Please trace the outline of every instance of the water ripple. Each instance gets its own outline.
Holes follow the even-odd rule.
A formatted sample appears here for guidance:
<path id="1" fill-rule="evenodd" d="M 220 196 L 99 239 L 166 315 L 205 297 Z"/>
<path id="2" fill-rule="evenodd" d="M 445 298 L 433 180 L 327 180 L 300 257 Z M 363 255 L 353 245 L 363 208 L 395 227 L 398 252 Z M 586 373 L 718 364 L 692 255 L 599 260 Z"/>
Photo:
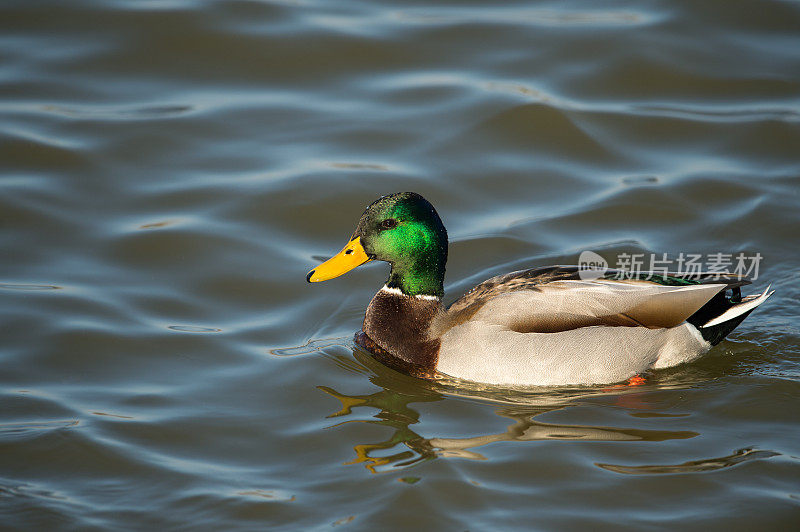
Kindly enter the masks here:
<path id="1" fill-rule="evenodd" d="M 583 5 L 453 2 L 443 5 L 307 0 L 96 0 L 80 2 L 5 2 L 0 20 L 0 389 L 0 523 L 21 530 L 153 528 L 270 529 L 527 529 L 618 528 L 621 514 L 629 527 L 791 528 L 796 519 L 797 418 L 800 332 L 797 323 L 798 159 L 800 12 L 795 2 L 764 0 L 754 9 L 724 0 Z M 432 199 L 451 238 L 447 277 L 448 300 L 495 273 L 575 260 L 584 249 L 612 259 L 622 253 L 761 251 L 764 259 L 760 276 L 778 291 L 725 341 L 695 363 L 654 373 L 645 387 L 623 388 L 500 389 L 456 381 L 424 382 L 390 370 L 353 346 L 352 338 L 371 296 L 387 277 L 388 265 L 373 263 L 327 283 L 308 285 L 304 273 L 342 247 L 366 205 L 377 195 L 413 189 Z"/>
<path id="2" fill-rule="evenodd" d="M 58 290 L 64 289 L 63 287 L 54 285 L 40 284 L 27 284 L 5 283 L 0 283 L 0 289 L 8 290 L 31 291 Z"/>
<path id="3" fill-rule="evenodd" d="M 222 332 L 222 329 L 218 328 L 214 328 L 198 326 L 186 325 L 171 325 L 167 327 L 168 329 L 180 332 L 207 333 L 215 333 Z"/>
<path id="4" fill-rule="evenodd" d="M 728 468 L 753 460 L 762 460 L 781 455 L 780 453 L 767 450 L 757 450 L 750 448 L 743 448 L 727 456 L 688 461 L 680 464 L 670 465 L 650 465 L 628 466 L 600 463 L 594 465 L 613 472 L 634 475 L 659 474 L 675 474 L 705 472 Z"/>
<path id="5" fill-rule="evenodd" d="M 399 20 L 434 26 L 471 23 L 519 25 L 568 26 L 634 26 L 651 24 L 659 18 L 653 12 L 613 10 L 560 10 L 526 8 L 515 6 L 507 8 L 464 9 L 457 12 L 440 8 L 411 9 L 395 13 Z"/>

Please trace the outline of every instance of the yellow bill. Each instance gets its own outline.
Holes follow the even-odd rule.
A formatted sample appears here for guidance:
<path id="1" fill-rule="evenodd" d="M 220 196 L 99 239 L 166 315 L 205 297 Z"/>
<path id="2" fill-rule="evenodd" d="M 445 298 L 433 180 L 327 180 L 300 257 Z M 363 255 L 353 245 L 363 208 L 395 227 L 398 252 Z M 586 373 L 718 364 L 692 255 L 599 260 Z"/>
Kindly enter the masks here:
<path id="1" fill-rule="evenodd" d="M 328 280 L 339 276 L 371 260 L 367 255 L 360 241 L 360 237 L 356 237 L 347 243 L 343 250 L 333 257 L 308 273 L 307 278 L 307 282 L 318 282 Z"/>

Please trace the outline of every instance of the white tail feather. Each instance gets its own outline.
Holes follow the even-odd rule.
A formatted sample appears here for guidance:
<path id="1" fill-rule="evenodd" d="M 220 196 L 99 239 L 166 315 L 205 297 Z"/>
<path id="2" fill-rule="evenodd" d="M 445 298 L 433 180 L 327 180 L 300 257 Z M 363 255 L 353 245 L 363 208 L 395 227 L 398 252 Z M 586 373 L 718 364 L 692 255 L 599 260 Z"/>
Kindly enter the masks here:
<path id="1" fill-rule="evenodd" d="M 707 328 L 725 322 L 752 310 L 764 302 L 768 298 L 775 292 L 768 292 L 771 286 L 770 284 L 762 294 L 756 297 L 746 298 L 740 303 L 736 304 L 720 315 L 712 319 L 700 327 Z"/>

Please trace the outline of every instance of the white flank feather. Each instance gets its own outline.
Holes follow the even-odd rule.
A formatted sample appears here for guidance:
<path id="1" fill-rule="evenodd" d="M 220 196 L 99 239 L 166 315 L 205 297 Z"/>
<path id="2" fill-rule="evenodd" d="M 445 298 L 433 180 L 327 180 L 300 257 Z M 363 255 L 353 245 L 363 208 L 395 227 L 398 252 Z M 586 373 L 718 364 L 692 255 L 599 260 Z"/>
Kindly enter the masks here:
<path id="1" fill-rule="evenodd" d="M 556 333 L 517 333 L 499 325 L 480 321 L 468 321 L 449 330 L 442 337 L 437 370 L 452 377 L 491 384 L 520 386 L 579 385 L 619 382 L 651 368 L 669 367 L 696 359 L 710 348 L 710 344 L 697 335 L 692 325 L 685 323 L 677 327 L 662 329 L 648 329 L 644 327 L 614 327 L 594 326 Z"/>

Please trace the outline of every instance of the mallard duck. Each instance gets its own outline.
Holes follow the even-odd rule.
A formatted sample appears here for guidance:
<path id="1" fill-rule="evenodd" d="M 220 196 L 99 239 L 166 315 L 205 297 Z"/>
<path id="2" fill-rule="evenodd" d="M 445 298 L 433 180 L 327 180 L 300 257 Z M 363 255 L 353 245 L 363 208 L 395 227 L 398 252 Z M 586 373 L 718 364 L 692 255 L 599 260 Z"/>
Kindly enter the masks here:
<path id="1" fill-rule="evenodd" d="M 584 270 L 576 266 L 548 266 L 497 276 L 482 282 L 446 308 L 442 303 L 448 244 L 447 231 L 433 206 L 418 193 L 406 192 L 383 196 L 368 206 L 343 251 L 307 273 L 308 283 L 329 280 L 372 260 L 387 261 L 392 267 L 387 281 L 370 302 L 355 342 L 386 365 L 414 376 L 427 379 L 446 377 L 496 385 L 521 386 L 602 384 L 620 382 L 652 369 L 666 368 L 694 360 L 718 343 L 771 294 L 767 289 L 762 294 L 742 297 L 740 287 L 751 281 L 731 275 L 632 274 L 617 270 Z"/>

